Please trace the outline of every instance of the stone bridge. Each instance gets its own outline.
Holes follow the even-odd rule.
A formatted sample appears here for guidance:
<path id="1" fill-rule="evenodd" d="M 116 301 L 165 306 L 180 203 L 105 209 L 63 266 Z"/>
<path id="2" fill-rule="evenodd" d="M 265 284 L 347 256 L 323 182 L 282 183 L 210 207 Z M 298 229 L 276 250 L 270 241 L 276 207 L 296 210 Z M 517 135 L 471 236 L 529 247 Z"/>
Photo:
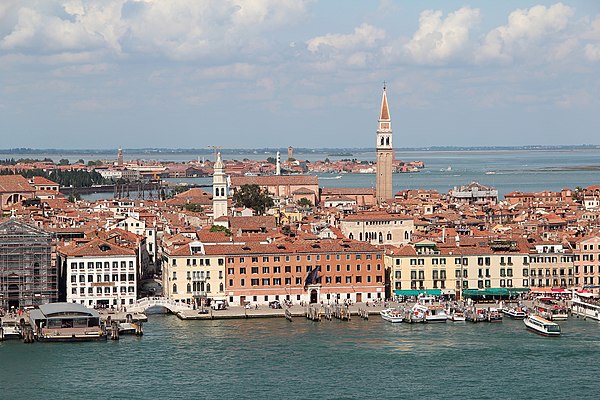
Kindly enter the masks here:
<path id="1" fill-rule="evenodd" d="M 190 310 L 193 308 L 189 305 L 184 303 L 176 302 L 172 300 L 162 297 L 146 297 L 137 300 L 134 304 L 128 307 L 128 312 L 138 312 L 143 313 L 148 309 L 152 307 L 163 307 L 167 309 L 172 313 L 175 313 L 186 310 Z"/>

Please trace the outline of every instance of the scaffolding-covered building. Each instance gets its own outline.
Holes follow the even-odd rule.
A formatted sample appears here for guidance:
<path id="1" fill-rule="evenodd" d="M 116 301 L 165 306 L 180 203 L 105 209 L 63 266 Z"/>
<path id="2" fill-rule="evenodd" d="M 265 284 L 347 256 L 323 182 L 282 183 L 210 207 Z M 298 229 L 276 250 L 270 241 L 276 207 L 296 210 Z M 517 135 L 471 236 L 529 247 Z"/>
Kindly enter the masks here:
<path id="1" fill-rule="evenodd" d="M 58 301 L 58 278 L 54 260 L 55 255 L 52 235 L 48 232 L 15 219 L 10 219 L 0 223 L 0 307 L 6 309 L 32 306 L 54 302 Z"/>

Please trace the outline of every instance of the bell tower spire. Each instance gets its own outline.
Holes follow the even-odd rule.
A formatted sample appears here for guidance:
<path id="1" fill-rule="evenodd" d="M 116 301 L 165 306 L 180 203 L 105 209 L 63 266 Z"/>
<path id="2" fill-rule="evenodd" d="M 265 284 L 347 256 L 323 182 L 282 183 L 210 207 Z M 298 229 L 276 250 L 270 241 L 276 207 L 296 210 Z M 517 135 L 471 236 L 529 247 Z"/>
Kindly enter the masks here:
<path id="1" fill-rule="evenodd" d="M 384 202 L 392 199 L 392 167 L 394 155 L 392 140 L 392 136 L 391 119 L 388 104 L 386 90 L 386 83 L 384 82 L 383 87 L 383 91 L 378 123 L 378 128 L 376 134 L 376 149 L 377 165 L 376 188 L 376 195 L 377 201 L 380 205 Z"/>

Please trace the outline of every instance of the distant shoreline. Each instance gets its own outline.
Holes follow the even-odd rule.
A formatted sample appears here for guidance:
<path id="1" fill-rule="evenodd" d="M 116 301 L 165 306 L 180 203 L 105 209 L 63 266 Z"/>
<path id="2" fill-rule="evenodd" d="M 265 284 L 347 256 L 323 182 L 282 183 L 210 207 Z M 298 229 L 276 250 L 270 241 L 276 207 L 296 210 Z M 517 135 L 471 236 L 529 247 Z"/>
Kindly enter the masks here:
<path id="1" fill-rule="evenodd" d="M 452 152 L 501 151 L 555 151 L 600 150 L 600 145 L 557 145 L 553 146 L 533 145 L 523 146 L 436 146 L 413 148 L 399 148 L 393 149 L 397 152 Z M 102 155 L 116 153 L 117 149 L 46 149 L 24 148 L 12 148 L 10 149 L 0 149 L 0 156 L 37 155 Z M 123 152 L 133 154 L 162 155 L 176 154 L 191 155 L 205 154 L 211 156 L 215 150 L 208 148 L 189 149 L 173 148 L 124 148 Z M 349 154 L 373 152 L 374 148 L 294 148 L 294 154 L 309 154 L 313 153 L 324 154 Z M 250 148 L 244 149 L 224 148 L 220 151 L 225 154 L 237 154 L 241 155 L 248 154 L 272 154 L 278 151 L 287 154 L 287 148 Z"/>

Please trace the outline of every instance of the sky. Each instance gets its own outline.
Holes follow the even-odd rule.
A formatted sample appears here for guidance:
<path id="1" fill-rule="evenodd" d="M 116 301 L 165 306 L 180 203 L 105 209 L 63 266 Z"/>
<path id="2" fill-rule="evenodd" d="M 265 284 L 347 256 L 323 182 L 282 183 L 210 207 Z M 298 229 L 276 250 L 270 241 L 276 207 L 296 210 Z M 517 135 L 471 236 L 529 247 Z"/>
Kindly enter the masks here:
<path id="1" fill-rule="evenodd" d="M 192 148 L 325 147 L 361 148 L 375 146 L 375 134 L 384 80 L 387 87 L 395 147 L 600 144 L 600 2 L 596 0 L 552 1 L 411 1 L 327 0 L 0 0 L 0 149 L 21 147 L 77 149 L 146 148 Z"/>

